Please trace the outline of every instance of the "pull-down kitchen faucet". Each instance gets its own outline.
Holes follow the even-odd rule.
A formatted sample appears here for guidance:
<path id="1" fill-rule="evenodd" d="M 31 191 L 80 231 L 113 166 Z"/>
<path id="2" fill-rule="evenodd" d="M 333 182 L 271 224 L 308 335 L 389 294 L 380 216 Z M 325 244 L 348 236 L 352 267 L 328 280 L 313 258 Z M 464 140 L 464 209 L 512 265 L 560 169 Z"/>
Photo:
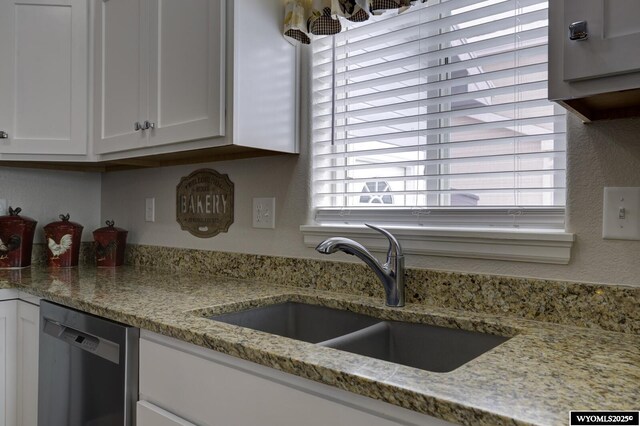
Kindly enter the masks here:
<path id="1" fill-rule="evenodd" d="M 367 224 L 366 226 L 383 234 L 389 241 L 389 246 L 386 263 L 381 265 L 379 261 L 363 246 L 357 242 L 347 238 L 339 237 L 332 237 L 320 243 L 315 249 L 322 254 L 330 254 L 341 251 L 359 258 L 367 264 L 374 272 L 380 280 L 385 290 L 386 301 L 386 305 L 392 307 L 400 307 L 404 306 L 404 258 L 400 244 L 392 234 L 384 229 Z"/>

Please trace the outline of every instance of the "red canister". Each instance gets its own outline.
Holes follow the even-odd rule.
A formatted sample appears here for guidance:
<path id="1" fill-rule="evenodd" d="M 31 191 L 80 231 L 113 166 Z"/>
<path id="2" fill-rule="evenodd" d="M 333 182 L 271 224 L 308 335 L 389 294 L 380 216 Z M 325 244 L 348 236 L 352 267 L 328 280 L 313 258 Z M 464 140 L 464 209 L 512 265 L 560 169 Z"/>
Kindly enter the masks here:
<path id="1" fill-rule="evenodd" d="M 106 227 L 100 228 L 93 232 L 96 255 L 97 267 L 112 267 L 121 266 L 124 262 L 126 242 L 128 231 L 115 227 L 115 221 L 106 221 Z"/>
<path id="2" fill-rule="evenodd" d="M 0 268 L 20 268 L 30 266 L 32 254 L 32 247 L 35 229 L 37 222 L 31 218 L 20 216 L 21 208 L 13 209 L 9 206 L 9 215 L 0 217 Z"/>
<path id="3" fill-rule="evenodd" d="M 78 265 L 83 226 L 77 223 L 70 222 L 70 215 L 59 215 L 60 221 L 51 223 L 44 227 L 45 234 L 45 238 L 47 245 L 47 262 L 48 266 L 57 267 L 72 267 Z"/>

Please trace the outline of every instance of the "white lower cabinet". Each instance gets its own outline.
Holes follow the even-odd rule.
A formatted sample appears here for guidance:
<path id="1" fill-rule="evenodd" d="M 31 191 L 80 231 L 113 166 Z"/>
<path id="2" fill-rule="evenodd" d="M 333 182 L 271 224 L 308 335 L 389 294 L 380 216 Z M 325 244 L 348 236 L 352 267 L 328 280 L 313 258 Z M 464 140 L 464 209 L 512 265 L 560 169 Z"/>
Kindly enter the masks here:
<path id="1" fill-rule="evenodd" d="M 137 426 L 195 426 L 194 424 L 178 417 L 146 401 L 139 401 L 137 404 L 136 414 L 137 420 Z"/>
<path id="2" fill-rule="evenodd" d="M 161 425 L 240 426 L 256 425 L 269 426 L 395 426 L 400 425 L 440 426 L 453 425 L 448 422 L 344 391 L 190 344 L 148 332 L 142 331 L 140 345 L 140 381 L 137 426 Z"/>
<path id="3" fill-rule="evenodd" d="M 38 365 L 39 343 L 39 307 L 19 300 L 17 307 L 17 401 L 17 426 L 37 426 L 38 401 Z"/>
<path id="4" fill-rule="evenodd" d="M 0 426 L 37 426 L 38 352 L 39 332 L 39 307 L 19 300 L 0 301 Z"/>
<path id="5" fill-rule="evenodd" d="M 16 317 L 18 301 L 14 300 L 0 301 L 0 426 L 12 426 L 16 424 L 16 382 L 17 378 L 16 363 L 17 354 L 16 347 L 17 336 Z"/>

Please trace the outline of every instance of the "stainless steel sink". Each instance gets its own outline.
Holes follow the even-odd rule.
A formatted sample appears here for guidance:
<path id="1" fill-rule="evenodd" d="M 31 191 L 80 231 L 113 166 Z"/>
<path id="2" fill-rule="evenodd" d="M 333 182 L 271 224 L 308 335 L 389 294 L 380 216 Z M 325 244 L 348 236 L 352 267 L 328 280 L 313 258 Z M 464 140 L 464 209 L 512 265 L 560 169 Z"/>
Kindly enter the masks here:
<path id="1" fill-rule="evenodd" d="M 455 369 L 508 340 L 509 338 L 477 332 L 419 324 L 390 321 L 383 321 L 374 325 L 347 335 L 341 336 L 322 344 L 325 346 L 391 362 L 434 372 L 448 372 Z"/>
<path id="2" fill-rule="evenodd" d="M 372 325 L 380 321 L 378 319 L 348 311 L 301 303 L 288 302 L 210 317 L 210 319 L 278 335 L 312 343 L 316 343 L 335 338 Z"/>
<path id="3" fill-rule="evenodd" d="M 457 368 L 506 341 L 509 338 L 483 333 L 428 325 L 384 320 L 348 311 L 301 303 L 288 302 L 209 317 L 210 319 L 337 349 L 412 367 L 435 372 L 448 372 Z"/>

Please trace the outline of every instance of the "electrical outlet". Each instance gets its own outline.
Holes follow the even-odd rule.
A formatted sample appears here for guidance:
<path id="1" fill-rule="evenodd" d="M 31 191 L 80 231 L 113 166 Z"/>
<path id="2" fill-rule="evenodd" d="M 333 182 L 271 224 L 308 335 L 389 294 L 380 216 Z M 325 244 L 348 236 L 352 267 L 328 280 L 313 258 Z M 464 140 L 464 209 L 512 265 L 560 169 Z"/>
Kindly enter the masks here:
<path id="1" fill-rule="evenodd" d="M 148 222 L 155 222 L 155 198 L 146 198 L 145 201 L 145 221 Z"/>
<path id="2" fill-rule="evenodd" d="M 258 228 L 275 229 L 275 198 L 253 198 L 253 227 Z"/>
<path id="3" fill-rule="evenodd" d="M 5 199 L 0 199 L 0 216 L 8 214 L 7 213 L 7 200 Z"/>
<path id="4" fill-rule="evenodd" d="M 636 187 L 612 187 L 604 189 L 603 218 L 603 238 L 608 239 L 635 240 L 640 240 L 640 188 Z"/>

